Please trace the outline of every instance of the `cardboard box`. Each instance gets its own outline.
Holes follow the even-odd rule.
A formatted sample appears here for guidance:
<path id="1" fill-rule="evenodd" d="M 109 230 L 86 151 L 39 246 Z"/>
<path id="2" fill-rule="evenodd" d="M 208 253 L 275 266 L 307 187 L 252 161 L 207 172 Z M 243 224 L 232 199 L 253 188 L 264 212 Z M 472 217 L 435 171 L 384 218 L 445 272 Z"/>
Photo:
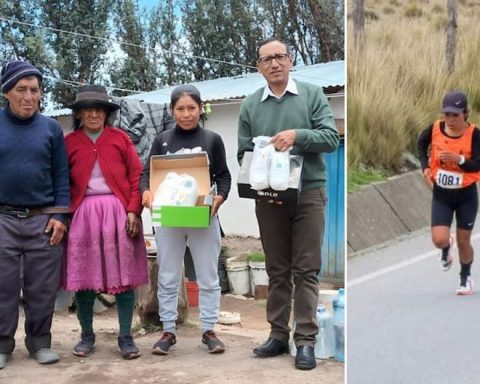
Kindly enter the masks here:
<path id="1" fill-rule="evenodd" d="M 207 152 L 189 154 L 156 155 L 150 158 L 150 189 L 154 195 L 157 189 L 169 172 L 175 172 L 180 175 L 185 173 L 195 178 L 198 185 L 198 197 L 196 205 L 192 207 L 182 206 L 152 206 L 152 222 L 154 227 L 208 227 L 210 223 L 210 213 L 214 191 L 210 184 L 209 163 Z"/>
<path id="2" fill-rule="evenodd" d="M 284 191 L 277 191 L 270 188 L 258 191 L 252 188 L 249 181 L 249 174 L 250 166 L 253 156 L 253 152 L 245 151 L 240 171 L 237 182 L 238 192 L 240 197 L 255 199 L 281 201 L 296 201 L 301 190 L 301 176 L 303 165 L 303 156 L 297 155 L 290 155 L 290 169 L 289 188 Z"/>

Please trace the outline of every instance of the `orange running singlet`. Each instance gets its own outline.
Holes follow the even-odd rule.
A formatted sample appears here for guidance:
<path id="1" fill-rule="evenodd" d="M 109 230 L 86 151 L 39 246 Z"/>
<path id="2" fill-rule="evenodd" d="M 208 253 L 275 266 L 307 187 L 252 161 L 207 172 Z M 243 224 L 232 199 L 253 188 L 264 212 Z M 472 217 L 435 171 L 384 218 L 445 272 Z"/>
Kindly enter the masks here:
<path id="1" fill-rule="evenodd" d="M 439 157 L 441 151 L 446 151 L 453 152 L 464 156 L 466 160 L 471 159 L 472 138 L 475 127 L 473 124 L 470 124 L 464 134 L 459 137 L 450 137 L 441 132 L 440 125 L 442 121 L 436 121 L 433 126 L 432 131 L 432 137 L 429 164 L 432 175 L 432 180 L 439 186 L 446 189 L 455 189 L 467 187 L 480 179 L 480 172 L 464 172 L 460 166 L 454 162 L 449 162 L 441 161 Z"/>

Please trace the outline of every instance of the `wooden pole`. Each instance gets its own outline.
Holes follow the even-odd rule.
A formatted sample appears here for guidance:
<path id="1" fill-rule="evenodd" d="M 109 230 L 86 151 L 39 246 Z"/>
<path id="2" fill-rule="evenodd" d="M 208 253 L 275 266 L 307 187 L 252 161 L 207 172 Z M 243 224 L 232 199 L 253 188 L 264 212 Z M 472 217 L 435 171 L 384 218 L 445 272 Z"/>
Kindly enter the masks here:
<path id="1" fill-rule="evenodd" d="M 142 286 L 138 288 L 138 296 L 137 309 L 142 325 L 148 324 L 161 325 L 158 313 L 159 306 L 157 297 L 158 271 L 158 266 L 155 257 L 149 257 L 148 260 L 149 284 Z M 182 272 L 182 278 L 178 306 L 178 318 L 177 323 L 182 324 L 188 320 L 188 301 L 185 284 L 185 279 Z"/>

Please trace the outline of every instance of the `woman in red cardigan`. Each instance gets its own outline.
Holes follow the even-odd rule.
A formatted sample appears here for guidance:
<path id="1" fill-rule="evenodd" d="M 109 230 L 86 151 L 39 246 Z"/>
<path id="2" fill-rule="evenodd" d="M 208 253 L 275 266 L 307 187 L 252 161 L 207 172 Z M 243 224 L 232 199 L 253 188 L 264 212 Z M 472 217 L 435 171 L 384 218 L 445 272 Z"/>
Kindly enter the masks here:
<path id="1" fill-rule="evenodd" d="M 81 327 L 81 338 L 74 348 L 72 354 L 83 357 L 93 351 L 95 336 L 93 329 L 93 304 L 97 292 L 105 292 L 115 295 L 120 326 L 118 345 L 123 358 L 131 359 L 141 355 L 131 336 L 131 329 L 134 306 L 134 288 L 148 282 L 146 251 L 140 217 L 142 208 L 139 187 L 142 164 L 131 141 L 125 132 L 106 124 L 108 115 L 120 107 L 108 101 L 107 91 L 103 86 L 86 85 L 79 88 L 75 103 L 71 107 L 75 114 L 75 130 L 65 138 L 70 170 L 71 202 L 71 209 L 73 216 L 69 231 L 68 244 L 64 266 L 63 286 L 66 290 L 75 291 L 77 314 Z"/>

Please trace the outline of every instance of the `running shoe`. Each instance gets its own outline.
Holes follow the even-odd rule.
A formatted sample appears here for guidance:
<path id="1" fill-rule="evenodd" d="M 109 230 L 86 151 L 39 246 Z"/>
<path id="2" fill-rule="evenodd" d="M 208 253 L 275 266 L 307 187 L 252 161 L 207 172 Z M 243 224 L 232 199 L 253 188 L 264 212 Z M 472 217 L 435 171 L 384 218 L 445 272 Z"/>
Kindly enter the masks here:
<path id="1" fill-rule="evenodd" d="M 440 258 L 441 267 L 444 272 L 448 271 L 451 267 L 453 263 L 453 257 L 451 253 L 453 245 L 454 245 L 454 240 L 453 236 L 450 236 L 449 242 L 450 244 L 450 248 L 448 254 L 444 259 L 443 254 L 444 253 L 441 253 Z"/>
<path id="2" fill-rule="evenodd" d="M 73 350 L 73 354 L 80 357 L 85 357 L 91 353 L 93 351 L 95 342 L 95 334 L 93 333 L 82 333 L 81 336 L 81 340 L 74 346 Z"/>
<path id="3" fill-rule="evenodd" d="M 141 354 L 138 348 L 134 342 L 132 336 L 129 334 L 125 335 L 120 335 L 118 338 L 118 348 L 123 358 L 128 360 L 136 358 L 140 356 Z"/>
<path id="4" fill-rule="evenodd" d="M 202 336 L 202 343 L 207 345 L 209 353 L 215 354 L 216 353 L 221 353 L 225 351 L 225 346 L 224 344 L 217 336 L 214 331 L 208 330 L 210 331 L 205 331 Z"/>
<path id="5" fill-rule="evenodd" d="M 473 293 L 473 281 L 469 275 L 468 277 L 464 278 L 460 278 L 460 282 L 458 288 L 457 286 L 456 294 L 459 295 L 472 295 Z"/>
<path id="6" fill-rule="evenodd" d="M 152 353 L 154 354 L 161 355 L 168 355 L 169 353 L 170 347 L 176 344 L 176 335 L 170 332 L 164 332 L 161 337 L 154 345 L 152 349 Z"/>

